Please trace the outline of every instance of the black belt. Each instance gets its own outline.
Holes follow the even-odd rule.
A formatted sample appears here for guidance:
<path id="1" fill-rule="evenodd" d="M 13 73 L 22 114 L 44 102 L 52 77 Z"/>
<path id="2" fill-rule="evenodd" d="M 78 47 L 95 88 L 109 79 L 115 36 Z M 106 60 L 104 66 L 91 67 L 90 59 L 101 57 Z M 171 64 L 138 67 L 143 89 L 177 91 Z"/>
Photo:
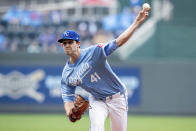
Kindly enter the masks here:
<path id="1" fill-rule="evenodd" d="M 119 92 L 114 94 L 110 96 L 108 96 L 105 98 L 101 98 L 100 100 L 105 102 L 108 101 L 112 100 L 113 98 L 117 98 L 121 96 L 123 94 L 125 94 L 125 90 L 121 91 L 123 92 Z"/>

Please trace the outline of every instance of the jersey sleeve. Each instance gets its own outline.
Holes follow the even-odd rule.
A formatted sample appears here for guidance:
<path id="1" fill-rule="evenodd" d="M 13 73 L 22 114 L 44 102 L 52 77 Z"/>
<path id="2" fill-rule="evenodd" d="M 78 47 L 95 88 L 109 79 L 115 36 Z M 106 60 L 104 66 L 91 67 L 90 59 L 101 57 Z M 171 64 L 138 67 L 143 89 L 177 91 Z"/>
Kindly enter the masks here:
<path id="1" fill-rule="evenodd" d="M 96 45 L 91 47 L 90 50 L 92 51 L 89 51 L 93 53 L 94 61 L 100 61 L 98 62 L 102 61 L 105 61 L 107 56 L 111 55 L 118 47 L 116 43 L 116 40 L 114 40 L 105 44 L 100 43 Z"/>
<path id="2" fill-rule="evenodd" d="M 66 84 L 62 79 L 61 82 L 61 88 L 62 98 L 64 102 L 64 103 L 69 101 L 72 102 L 74 101 L 75 97 L 75 93 L 76 87 L 69 86 L 67 85 Z"/>
<path id="3" fill-rule="evenodd" d="M 102 46 L 102 47 L 104 54 L 106 57 L 112 54 L 118 47 L 117 43 L 116 45 L 116 40 L 112 40 L 114 41 L 109 42 Z"/>

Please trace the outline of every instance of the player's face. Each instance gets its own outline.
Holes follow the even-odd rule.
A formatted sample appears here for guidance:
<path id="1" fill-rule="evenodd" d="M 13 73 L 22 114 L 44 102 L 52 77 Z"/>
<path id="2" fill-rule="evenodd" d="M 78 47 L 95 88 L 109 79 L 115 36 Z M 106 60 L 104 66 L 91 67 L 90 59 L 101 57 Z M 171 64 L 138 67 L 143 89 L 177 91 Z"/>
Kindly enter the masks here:
<path id="1" fill-rule="evenodd" d="M 62 48 L 63 47 L 66 54 L 70 56 L 73 55 L 78 51 L 80 43 L 74 40 L 64 40 L 62 44 Z"/>

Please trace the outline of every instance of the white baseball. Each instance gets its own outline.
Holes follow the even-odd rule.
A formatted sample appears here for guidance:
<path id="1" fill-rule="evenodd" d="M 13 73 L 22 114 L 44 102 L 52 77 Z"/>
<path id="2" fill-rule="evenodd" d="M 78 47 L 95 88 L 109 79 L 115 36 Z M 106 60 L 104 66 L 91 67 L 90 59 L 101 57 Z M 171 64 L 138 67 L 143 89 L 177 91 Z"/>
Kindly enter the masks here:
<path id="1" fill-rule="evenodd" d="M 144 11 L 146 11 L 150 10 L 150 5 L 148 3 L 144 3 L 143 6 L 142 6 Z"/>

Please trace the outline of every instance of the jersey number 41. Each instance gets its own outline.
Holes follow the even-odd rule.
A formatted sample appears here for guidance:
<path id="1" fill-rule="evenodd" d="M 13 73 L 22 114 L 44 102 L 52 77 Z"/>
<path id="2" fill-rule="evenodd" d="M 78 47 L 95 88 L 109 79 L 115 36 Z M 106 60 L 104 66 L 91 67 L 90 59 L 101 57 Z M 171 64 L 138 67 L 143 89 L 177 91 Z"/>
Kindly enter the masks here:
<path id="1" fill-rule="evenodd" d="M 97 81 L 101 79 L 99 75 L 95 72 L 91 74 L 91 82 L 99 82 Z"/>

